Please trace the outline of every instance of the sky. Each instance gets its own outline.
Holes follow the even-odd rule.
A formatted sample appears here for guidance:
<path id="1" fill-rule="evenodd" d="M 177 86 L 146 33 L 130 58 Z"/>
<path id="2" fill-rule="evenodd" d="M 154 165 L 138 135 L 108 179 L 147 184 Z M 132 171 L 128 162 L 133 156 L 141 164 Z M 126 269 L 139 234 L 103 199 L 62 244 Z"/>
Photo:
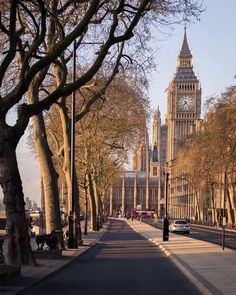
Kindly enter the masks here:
<path id="1" fill-rule="evenodd" d="M 193 61 L 194 71 L 201 83 L 202 91 L 202 105 L 207 97 L 219 94 L 225 90 L 225 88 L 235 83 L 236 67 L 236 0 L 205 0 L 204 5 L 207 10 L 201 14 L 200 21 L 187 25 L 187 37 L 189 46 L 193 56 Z M 169 30 L 169 34 L 153 45 L 159 48 L 154 57 L 155 62 L 157 66 L 157 70 L 153 72 L 150 78 L 150 88 L 149 95 L 152 109 L 159 106 L 161 112 L 162 120 L 164 120 L 167 107 L 167 94 L 165 91 L 175 72 L 176 68 L 176 60 L 182 45 L 184 32 L 184 26 L 180 24 L 173 26 L 173 30 Z M 22 179 L 25 197 L 28 197 L 40 204 L 40 180 L 39 167 L 36 158 L 27 146 L 27 131 L 25 135 L 21 140 L 17 150 L 18 163 Z"/>
<path id="2" fill-rule="evenodd" d="M 219 94 L 225 90 L 225 88 L 236 82 L 234 78 L 236 74 L 236 55 L 235 51 L 236 45 L 236 0 L 204 0 L 204 6 L 207 10 L 201 14 L 200 21 L 193 24 L 187 24 L 187 37 L 189 46 L 193 56 L 193 63 L 194 71 L 201 83 L 202 91 L 202 106 L 207 97 Z M 175 72 L 176 68 L 176 60 L 182 45 L 184 33 L 184 25 L 176 25 L 173 32 L 170 32 L 169 37 L 159 44 L 160 49 L 157 53 L 155 58 L 157 65 L 157 71 L 152 76 L 150 83 L 150 95 L 151 105 L 154 109 L 159 105 L 163 121 L 165 117 L 167 105 L 167 99 L 165 91 Z"/>

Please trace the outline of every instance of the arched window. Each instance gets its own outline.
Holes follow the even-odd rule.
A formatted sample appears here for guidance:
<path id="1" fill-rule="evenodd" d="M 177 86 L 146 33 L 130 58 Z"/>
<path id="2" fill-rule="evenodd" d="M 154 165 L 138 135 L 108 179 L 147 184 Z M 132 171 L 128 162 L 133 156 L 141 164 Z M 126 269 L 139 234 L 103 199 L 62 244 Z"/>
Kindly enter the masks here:
<path id="1" fill-rule="evenodd" d="M 158 152 L 156 142 L 153 149 L 153 157 L 152 158 L 153 162 L 157 162 L 158 160 Z"/>

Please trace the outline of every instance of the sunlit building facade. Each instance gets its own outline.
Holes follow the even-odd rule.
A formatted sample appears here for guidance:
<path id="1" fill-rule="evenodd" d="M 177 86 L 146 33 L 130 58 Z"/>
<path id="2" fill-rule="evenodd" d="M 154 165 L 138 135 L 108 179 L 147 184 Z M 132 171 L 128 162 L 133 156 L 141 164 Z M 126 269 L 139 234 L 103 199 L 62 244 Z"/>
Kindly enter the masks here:
<path id="1" fill-rule="evenodd" d="M 201 86 L 199 81 L 194 72 L 192 60 L 192 56 L 187 39 L 186 30 L 185 28 L 183 43 L 179 54 L 177 58 L 177 63 L 176 72 L 168 87 L 167 96 L 167 124 L 168 128 L 167 151 L 166 171 L 169 173 L 168 200 L 168 212 L 170 217 L 185 218 L 183 217 L 193 218 L 195 214 L 195 200 L 191 185 L 184 176 L 185 172 L 183 166 L 179 167 L 176 163 L 177 156 L 187 135 L 188 135 L 195 131 L 199 124 L 201 113 Z"/>
<path id="2" fill-rule="evenodd" d="M 111 199 L 111 211 L 115 208 L 119 208 L 123 214 L 128 208 L 136 208 L 136 206 L 141 204 L 143 208 L 147 208 L 154 207 L 159 217 L 164 217 L 165 197 L 165 173 L 169 173 L 168 194 L 168 214 L 172 217 L 192 217 L 195 213 L 194 209 L 196 205 L 194 199 L 194 195 L 191 187 L 187 180 L 183 178 L 184 173 L 183 168 L 176 165 L 176 158 L 185 137 L 195 131 L 199 125 L 201 113 L 201 87 L 200 82 L 194 72 L 192 60 L 192 54 L 189 47 L 185 28 L 182 46 L 179 54 L 177 57 L 177 64 L 176 71 L 173 78 L 169 84 L 167 91 L 167 116 L 164 124 L 162 124 L 159 108 L 158 107 L 154 113 L 152 125 L 151 140 L 149 144 L 148 132 L 143 140 L 138 146 L 134 154 L 133 161 L 133 171 L 124 173 L 116 178 L 112 188 Z"/>
<path id="3" fill-rule="evenodd" d="M 166 161 L 167 125 L 161 123 L 161 115 L 158 107 L 154 114 L 152 128 L 151 144 L 149 144 L 148 132 L 145 137 L 136 148 L 133 158 L 133 171 L 127 171 L 116 176 L 110 192 L 110 215 L 119 212 L 124 215 L 125 212 L 141 206 L 144 209 L 153 208 L 158 214 L 158 216 L 162 216 L 164 208 L 163 206 L 164 202 L 164 187 L 163 168 Z"/>

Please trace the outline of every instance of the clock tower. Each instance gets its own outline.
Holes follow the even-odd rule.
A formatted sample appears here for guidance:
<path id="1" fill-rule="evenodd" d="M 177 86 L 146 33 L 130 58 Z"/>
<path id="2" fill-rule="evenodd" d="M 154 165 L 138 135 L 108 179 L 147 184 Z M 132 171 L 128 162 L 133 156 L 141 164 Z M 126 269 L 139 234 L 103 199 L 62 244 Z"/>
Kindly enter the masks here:
<path id="1" fill-rule="evenodd" d="M 201 110 L 201 88 L 200 83 L 194 72 L 192 62 L 192 55 L 188 45 L 186 31 L 185 27 L 183 43 L 177 59 L 177 66 L 175 75 L 169 85 L 168 90 L 167 122 L 168 128 L 167 157 L 167 163 L 175 159 L 178 151 L 181 147 L 184 137 L 192 132 L 200 118 Z"/>

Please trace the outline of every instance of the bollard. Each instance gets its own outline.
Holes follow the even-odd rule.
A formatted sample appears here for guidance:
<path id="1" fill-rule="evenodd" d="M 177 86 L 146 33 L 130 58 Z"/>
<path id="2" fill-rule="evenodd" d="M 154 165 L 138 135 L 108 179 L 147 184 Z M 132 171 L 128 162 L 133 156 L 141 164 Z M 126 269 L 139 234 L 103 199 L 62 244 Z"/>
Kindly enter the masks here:
<path id="1" fill-rule="evenodd" d="M 164 218 L 163 227 L 163 241 L 168 241 L 169 239 L 169 221 L 167 217 Z"/>

